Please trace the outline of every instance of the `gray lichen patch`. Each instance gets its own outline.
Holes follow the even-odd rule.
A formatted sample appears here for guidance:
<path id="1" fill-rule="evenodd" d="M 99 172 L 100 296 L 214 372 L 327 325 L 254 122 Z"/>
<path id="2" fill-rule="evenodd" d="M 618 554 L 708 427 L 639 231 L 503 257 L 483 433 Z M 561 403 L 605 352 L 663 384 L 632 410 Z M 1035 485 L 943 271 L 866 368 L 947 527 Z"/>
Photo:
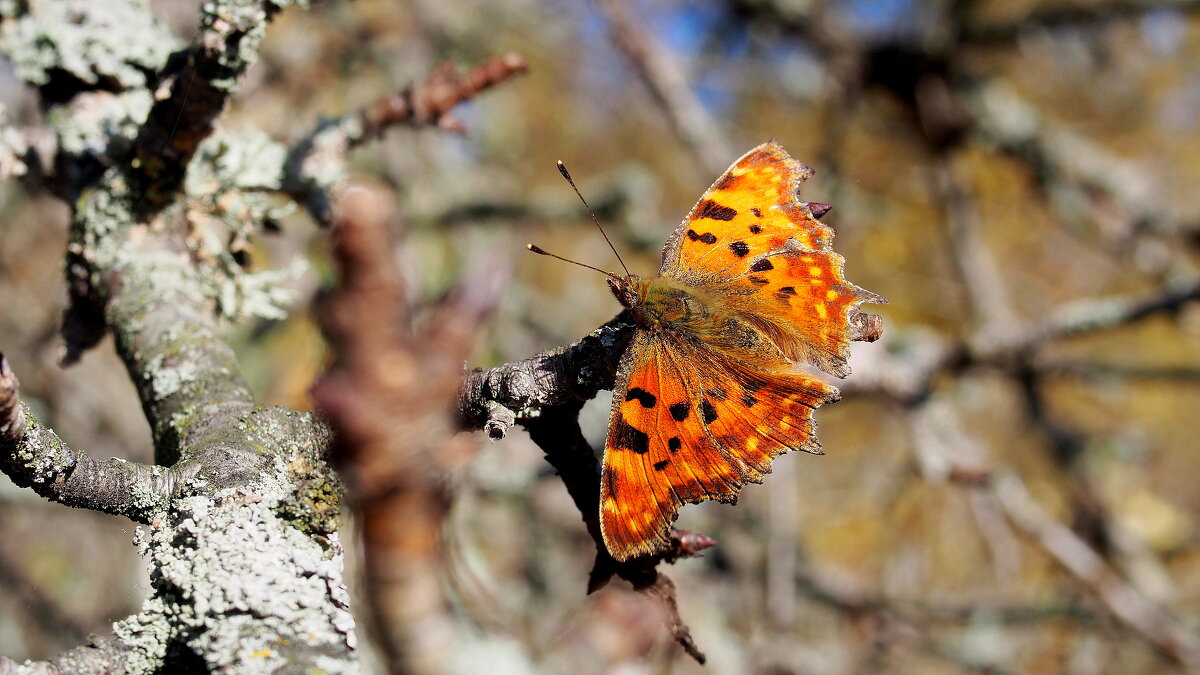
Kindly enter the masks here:
<path id="1" fill-rule="evenodd" d="M 165 356 L 160 354 L 152 360 L 147 371 L 154 397 L 158 400 L 162 400 L 176 393 L 186 385 L 195 381 L 199 371 L 197 366 L 193 361 L 183 360 L 168 365 Z"/>
<path id="2" fill-rule="evenodd" d="M 149 513 L 165 507 L 169 497 L 165 490 L 157 489 L 163 477 L 170 470 L 156 465 L 149 468 L 153 480 L 145 481 L 135 481 L 130 484 L 129 491 L 129 504 L 137 513 Z"/>
<path id="3" fill-rule="evenodd" d="M 129 152 L 141 126 L 145 121 L 153 102 L 152 94 L 146 89 L 133 89 L 122 93 L 90 92 L 77 95 L 66 105 L 56 106 L 49 111 L 48 121 L 58 140 L 59 152 L 71 157 L 96 159 L 106 161 L 124 156 Z"/>
<path id="4" fill-rule="evenodd" d="M 331 673 L 358 673 L 358 665 L 345 654 L 352 654 L 356 644 L 354 619 L 349 611 L 349 596 L 342 577 L 343 557 L 336 533 L 327 537 L 334 554 L 278 519 L 273 513 L 274 499 L 228 493 L 219 498 L 197 497 L 176 500 L 170 513 L 161 513 L 137 538 L 149 562 L 155 591 L 141 613 L 114 626 L 117 637 L 139 652 L 150 669 L 129 672 L 150 672 L 163 657 L 163 645 L 182 644 L 204 660 L 210 671 L 229 673 L 264 673 L 286 665 L 301 673 L 304 662 L 314 665 L 319 655 L 321 667 Z"/>
<path id="5" fill-rule="evenodd" d="M 184 183 L 185 214 L 189 229 L 189 242 L 200 259 L 214 259 L 225 253 L 238 254 L 248 252 L 252 236 L 266 220 L 282 218 L 295 206 L 276 194 L 281 187 L 286 148 L 260 132 L 228 133 L 218 131 L 201 143 L 189 166 Z"/>
<path id="6" fill-rule="evenodd" d="M 113 624 L 114 637 L 129 647 L 129 657 L 126 662 L 125 675 L 140 675 L 154 673 L 161 667 L 175 630 L 172 618 L 182 613 L 191 613 L 190 608 L 170 606 L 162 597 L 151 597 L 144 602 L 142 612 Z"/>
<path id="7" fill-rule="evenodd" d="M 14 21 L 7 22 L 0 37 L 3 51 L 9 56 L 19 79 L 39 86 L 48 84 L 57 73 L 65 73 L 88 85 L 102 85 L 106 88 L 130 88 L 146 86 L 149 75 L 162 67 L 170 53 L 178 48 L 178 41 L 159 18 L 149 10 L 149 3 L 144 0 L 107 0 L 103 2 L 76 0 L 41 0 L 30 4 L 30 11 Z"/>

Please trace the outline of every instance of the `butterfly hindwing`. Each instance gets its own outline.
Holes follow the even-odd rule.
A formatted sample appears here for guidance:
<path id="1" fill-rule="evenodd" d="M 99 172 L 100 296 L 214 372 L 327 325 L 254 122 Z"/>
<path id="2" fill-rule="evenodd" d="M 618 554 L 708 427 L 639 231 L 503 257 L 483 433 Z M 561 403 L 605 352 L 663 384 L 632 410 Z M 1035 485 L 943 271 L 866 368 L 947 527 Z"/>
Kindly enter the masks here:
<path id="1" fill-rule="evenodd" d="M 721 288 L 742 307 L 746 320 L 771 338 L 790 359 L 808 363 L 840 378 L 848 375 L 849 344 L 852 338 L 851 317 L 863 302 L 884 303 L 884 299 L 850 283 L 844 278 L 842 256 L 832 251 L 807 250 L 792 241 L 779 250 L 760 254 L 742 275 L 723 281 Z"/>
<path id="2" fill-rule="evenodd" d="M 770 472 L 770 460 L 789 450 L 799 450 L 822 455 L 815 433 L 813 411 L 823 403 L 836 401 L 840 396 L 836 388 L 815 377 L 799 373 L 762 373 L 742 370 L 735 364 L 723 364 L 722 369 L 707 369 L 703 371 L 703 406 L 707 409 L 706 424 L 709 432 L 727 452 L 737 457 L 747 465 L 746 481 L 760 482 L 763 475 Z"/>
<path id="3" fill-rule="evenodd" d="M 669 528 L 682 504 L 710 500 L 734 502 L 742 485 L 761 481 L 773 458 L 790 449 L 817 452 L 812 409 L 836 396 L 836 389 L 808 375 L 770 375 L 739 370 L 737 364 L 723 363 L 719 354 L 696 346 L 673 343 L 649 331 L 639 330 L 622 364 L 622 376 L 615 390 L 613 410 L 605 451 L 602 481 L 601 529 L 608 551 L 619 560 L 658 551 L 669 545 Z"/>
<path id="4" fill-rule="evenodd" d="M 728 499 L 737 493 L 742 472 L 728 461 L 699 420 L 699 407 L 686 371 L 666 350 L 664 344 L 651 333 L 639 330 L 622 361 L 621 378 L 614 390 L 614 402 L 605 449 L 601 491 L 601 531 L 611 555 L 620 560 L 662 549 L 669 543 L 668 530 L 681 504 L 709 499 Z"/>

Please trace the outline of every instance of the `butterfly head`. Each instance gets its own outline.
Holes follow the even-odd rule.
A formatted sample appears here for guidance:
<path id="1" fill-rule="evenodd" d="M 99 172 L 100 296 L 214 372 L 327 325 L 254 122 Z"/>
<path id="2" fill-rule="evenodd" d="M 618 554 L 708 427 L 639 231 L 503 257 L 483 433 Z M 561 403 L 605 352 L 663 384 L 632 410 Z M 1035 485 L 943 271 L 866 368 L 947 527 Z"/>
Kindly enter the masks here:
<path id="1" fill-rule="evenodd" d="M 643 289 L 646 284 L 641 277 L 631 274 L 623 277 L 611 273 L 607 279 L 608 286 L 613 294 L 623 307 L 632 308 L 640 304 L 644 296 Z"/>

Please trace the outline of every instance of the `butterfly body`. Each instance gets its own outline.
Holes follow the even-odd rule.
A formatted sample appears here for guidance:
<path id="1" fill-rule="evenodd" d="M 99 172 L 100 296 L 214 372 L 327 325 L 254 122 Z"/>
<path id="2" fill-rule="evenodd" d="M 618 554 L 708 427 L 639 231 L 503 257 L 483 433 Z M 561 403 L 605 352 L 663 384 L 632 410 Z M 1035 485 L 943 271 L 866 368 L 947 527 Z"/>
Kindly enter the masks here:
<path id="1" fill-rule="evenodd" d="M 614 293 L 622 304 L 631 310 L 635 322 L 645 330 L 668 331 L 693 337 L 716 331 L 720 318 L 714 298 L 702 288 L 693 287 L 674 279 L 663 277 L 642 278 L 631 275 L 622 280 L 622 285 L 613 287 Z M 630 294 L 625 288 L 630 288 L 634 291 Z"/>
<path id="2" fill-rule="evenodd" d="M 605 451 L 601 487 L 601 531 L 610 553 L 619 560 L 661 551 L 670 544 L 669 528 L 682 504 L 710 499 L 734 503 L 743 484 L 761 481 L 774 457 L 792 449 L 820 454 L 812 413 L 820 404 L 838 399 L 837 389 L 810 373 L 810 366 L 840 377 L 847 374 L 848 341 L 855 337 L 856 326 L 872 322 L 858 310 L 859 303 L 884 301 L 844 280 L 841 257 L 831 250 L 832 231 L 817 220 L 816 211 L 795 197 L 799 186 L 812 172 L 770 141 L 746 154 L 708 190 L 666 244 L 658 277 L 610 276 L 608 283 L 617 300 L 630 311 L 637 328 L 619 369 Z"/>

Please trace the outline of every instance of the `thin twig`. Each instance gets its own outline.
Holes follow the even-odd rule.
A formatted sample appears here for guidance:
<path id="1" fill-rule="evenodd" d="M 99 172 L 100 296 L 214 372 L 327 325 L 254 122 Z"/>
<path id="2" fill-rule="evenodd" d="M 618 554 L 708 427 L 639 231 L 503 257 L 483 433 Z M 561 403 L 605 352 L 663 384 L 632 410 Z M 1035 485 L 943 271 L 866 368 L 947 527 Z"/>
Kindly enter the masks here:
<path id="1" fill-rule="evenodd" d="M 1200 638 L 1132 587 L 1074 532 L 1051 517 L 1030 496 L 1022 481 L 1013 472 L 1001 471 L 993 479 L 993 492 L 1012 523 L 1033 540 L 1102 600 L 1114 616 L 1159 648 L 1166 655 L 1193 671 L 1200 670 Z"/>
<path id="2" fill-rule="evenodd" d="M 450 131 L 463 132 L 466 128 L 451 114 L 454 107 L 526 71 L 528 66 L 524 57 L 514 53 L 507 53 L 490 59 L 460 76 L 452 63 L 443 64 L 432 71 L 424 83 L 378 100 L 359 110 L 336 119 L 323 121 L 290 148 L 284 167 L 284 190 L 307 208 L 318 224 L 327 225 L 332 222 L 331 196 L 346 179 L 345 160 L 350 150 L 381 135 L 386 130 L 398 125 L 431 126 Z"/>
<path id="3" fill-rule="evenodd" d="M 615 43 L 624 52 L 637 74 L 643 81 L 680 139 L 711 175 L 719 175 L 736 156 L 725 134 L 692 90 L 675 55 L 662 47 L 652 33 L 646 30 L 643 24 L 633 20 L 626 11 L 623 0 L 597 0 L 597 4 L 611 27 Z"/>
<path id="4" fill-rule="evenodd" d="M 506 53 L 489 60 L 460 75 L 453 63 L 445 63 L 434 69 L 423 84 L 379 100 L 363 108 L 358 114 L 362 124 L 362 134 L 351 142 L 352 147 L 374 138 L 390 127 L 399 125 L 420 126 L 434 126 L 447 131 L 466 132 L 465 126 L 451 114 L 454 108 L 463 102 L 528 70 L 528 63 L 520 54 Z"/>

